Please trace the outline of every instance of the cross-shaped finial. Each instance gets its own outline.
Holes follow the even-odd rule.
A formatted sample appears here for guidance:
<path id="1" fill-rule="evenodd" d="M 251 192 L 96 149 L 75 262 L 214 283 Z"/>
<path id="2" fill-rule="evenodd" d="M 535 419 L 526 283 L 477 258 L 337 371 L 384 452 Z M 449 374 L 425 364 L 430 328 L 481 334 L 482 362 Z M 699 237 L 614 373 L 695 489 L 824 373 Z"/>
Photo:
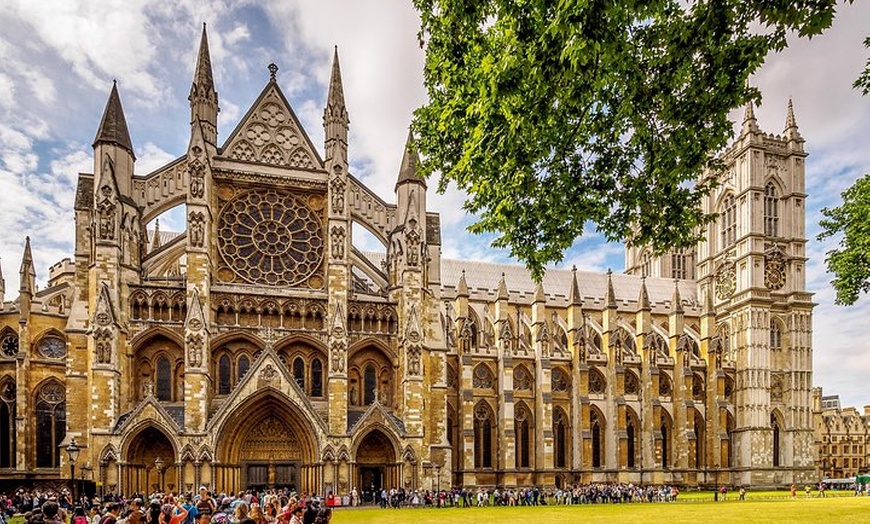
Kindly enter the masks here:
<path id="1" fill-rule="evenodd" d="M 274 63 L 270 63 L 268 67 L 268 69 L 270 73 L 270 81 L 275 83 L 276 79 L 276 75 L 278 70 L 278 66 Z"/>

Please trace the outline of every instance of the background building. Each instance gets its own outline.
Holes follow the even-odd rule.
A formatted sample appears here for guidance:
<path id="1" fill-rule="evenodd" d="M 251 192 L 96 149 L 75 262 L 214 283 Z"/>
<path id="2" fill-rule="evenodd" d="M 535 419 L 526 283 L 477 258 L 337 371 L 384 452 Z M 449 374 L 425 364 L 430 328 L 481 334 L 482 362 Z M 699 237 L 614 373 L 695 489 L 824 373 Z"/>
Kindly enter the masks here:
<path id="1" fill-rule="evenodd" d="M 868 471 L 868 438 L 870 431 L 870 406 L 865 406 L 863 414 L 853 407 L 841 408 L 838 395 L 822 396 L 822 388 L 816 387 L 813 391 L 814 410 L 813 414 L 815 435 L 816 461 L 816 473 L 818 478 L 849 478 Z"/>
<path id="2" fill-rule="evenodd" d="M 139 174 L 118 91 L 113 87 L 94 141 L 94 173 L 80 174 L 75 201 L 76 255 L 50 268 L 47 288 L 37 290 L 29 240 L 22 260 L 19 296 L 0 310 L 0 477 L 54 480 L 66 476 L 64 445 L 74 436 L 101 487 L 111 491 L 190 490 L 201 483 L 220 491 L 274 485 L 319 492 L 386 487 L 433 488 L 455 485 L 560 485 L 598 480 L 652 483 L 774 485 L 813 481 L 811 297 L 805 288 L 804 147 L 790 105 L 783 135 L 763 134 L 748 106 L 740 136 L 723 154 L 727 167 L 721 186 L 703 205 L 722 215 L 697 248 L 654 257 L 641 250 L 627 250 L 625 275 L 550 270 L 539 285 L 519 266 L 441 259 L 440 216 L 427 210 L 427 185 L 416 173 L 418 158 L 410 135 L 395 186 L 395 203 L 386 202 L 349 174 L 347 151 L 348 113 L 336 54 L 324 114 L 325 143 L 319 151 L 305 133 L 276 81 L 276 66 L 257 100 L 225 141 L 217 138 L 218 99 L 204 32 L 190 94 L 190 143 L 186 153 L 153 173 Z M 183 205 L 188 227 L 182 234 L 145 229 L 161 212 Z M 354 248 L 353 224 L 363 227 L 385 246 L 380 254 Z"/>

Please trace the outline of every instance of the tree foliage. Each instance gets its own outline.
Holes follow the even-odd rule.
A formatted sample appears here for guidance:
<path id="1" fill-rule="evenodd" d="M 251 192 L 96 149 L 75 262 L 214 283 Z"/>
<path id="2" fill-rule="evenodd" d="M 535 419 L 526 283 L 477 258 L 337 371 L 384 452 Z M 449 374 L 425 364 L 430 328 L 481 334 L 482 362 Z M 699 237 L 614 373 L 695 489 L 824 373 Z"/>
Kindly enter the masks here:
<path id="1" fill-rule="evenodd" d="M 826 208 L 822 209 L 822 213 L 826 218 L 819 222 L 824 231 L 817 236 L 819 240 L 838 235 L 842 235 L 838 248 L 828 252 L 826 261 L 829 271 L 836 276 L 832 282 L 836 293 L 836 304 L 853 305 L 858 299 L 860 294 L 870 292 L 870 175 L 866 175 L 842 193 L 843 203 L 839 206 L 832 209 Z"/>
<path id="2" fill-rule="evenodd" d="M 422 19 L 420 39 L 426 50 L 424 78 L 430 101 L 416 112 L 414 125 L 426 175 L 439 173 L 442 192 L 451 181 L 468 194 L 464 208 L 480 217 L 470 231 L 496 233 L 495 246 L 509 248 L 539 279 L 547 262 L 558 261 L 591 222 L 610 240 L 622 240 L 631 245 L 650 244 L 658 252 L 695 243 L 712 216 L 702 213 L 699 201 L 716 185 L 717 154 L 733 135 L 728 113 L 760 95 L 745 82 L 770 52 L 784 49 L 789 30 L 808 38 L 831 26 L 837 0 L 625 0 L 414 0 Z"/>
<path id="3" fill-rule="evenodd" d="M 857 89 L 861 89 L 863 94 L 866 95 L 870 94 L 870 59 L 868 59 L 865 68 L 856 80 L 853 85 Z M 864 41 L 864 46 L 870 50 L 870 35 Z"/>

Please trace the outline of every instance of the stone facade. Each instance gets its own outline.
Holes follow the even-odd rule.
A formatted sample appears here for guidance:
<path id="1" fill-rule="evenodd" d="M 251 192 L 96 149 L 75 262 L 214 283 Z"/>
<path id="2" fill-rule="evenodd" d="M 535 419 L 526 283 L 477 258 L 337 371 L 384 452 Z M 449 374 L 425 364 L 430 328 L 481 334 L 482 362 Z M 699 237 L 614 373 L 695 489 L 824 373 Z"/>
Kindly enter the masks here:
<path id="1" fill-rule="evenodd" d="M 37 292 L 29 243 L 22 263 L 20 296 L 0 309 L 0 438 L 0 476 L 54 479 L 67 472 L 61 447 L 73 436 L 84 451 L 80 460 L 104 491 L 189 490 L 201 484 L 229 492 L 248 486 L 289 485 L 310 492 L 396 487 L 559 485 L 597 480 L 690 485 L 804 483 L 813 478 L 811 298 L 804 285 L 804 148 L 790 107 L 784 136 L 762 134 L 749 107 L 741 135 L 726 152 L 723 184 L 703 205 L 723 215 L 696 249 L 654 257 L 638 249 L 627 249 L 625 275 L 552 270 L 536 285 L 522 267 L 441 259 L 440 216 L 427 210 L 427 185 L 416 173 L 418 158 L 410 135 L 395 188 L 395 203 L 387 203 L 348 172 L 348 119 L 337 53 L 324 112 L 325 141 L 322 153 L 311 143 L 278 85 L 275 66 L 259 97 L 221 146 L 217 140 L 218 101 L 204 31 L 190 99 L 190 142 L 186 154 L 152 173 L 139 175 L 117 88 L 113 87 L 94 145 L 94 173 L 80 175 L 75 202 L 75 256 L 51 268 L 47 288 Z M 183 204 L 188 227 L 183 235 L 145 229 L 163 212 Z M 362 226 L 385 245 L 384 254 L 361 252 L 352 245 L 354 224 Z"/>
<path id="2" fill-rule="evenodd" d="M 813 392 L 813 415 L 816 456 L 816 478 L 844 478 L 855 477 L 858 473 L 866 474 L 870 465 L 870 406 L 864 406 L 863 413 L 852 407 L 841 408 L 838 396 L 822 396 L 822 388 L 815 388 Z"/>

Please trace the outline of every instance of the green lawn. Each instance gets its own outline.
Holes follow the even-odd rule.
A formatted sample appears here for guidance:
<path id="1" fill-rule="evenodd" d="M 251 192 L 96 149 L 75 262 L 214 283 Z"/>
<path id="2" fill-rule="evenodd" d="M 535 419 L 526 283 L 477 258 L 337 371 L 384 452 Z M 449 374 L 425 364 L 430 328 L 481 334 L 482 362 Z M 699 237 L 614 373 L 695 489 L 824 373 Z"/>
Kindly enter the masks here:
<path id="1" fill-rule="evenodd" d="M 569 523 L 598 524 L 610 524 L 622 522 L 643 523 L 665 522 L 669 524 L 772 523 L 802 523 L 827 524 L 863 522 L 870 510 L 870 497 L 839 496 L 820 499 L 799 497 L 793 501 L 782 492 L 750 493 L 746 501 L 737 501 L 730 492 L 728 502 L 712 502 L 712 493 L 695 493 L 682 502 L 673 503 L 615 504 L 504 508 L 500 507 L 478 508 L 405 509 L 396 510 L 368 508 L 362 509 L 336 509 L 331 524 L 403 524 L 409 522 L 416 524 L 471 524 L 499 522 L 531 522 L 553 524 Z M 703 495 L 706 500 L 692 496 Z"/>

